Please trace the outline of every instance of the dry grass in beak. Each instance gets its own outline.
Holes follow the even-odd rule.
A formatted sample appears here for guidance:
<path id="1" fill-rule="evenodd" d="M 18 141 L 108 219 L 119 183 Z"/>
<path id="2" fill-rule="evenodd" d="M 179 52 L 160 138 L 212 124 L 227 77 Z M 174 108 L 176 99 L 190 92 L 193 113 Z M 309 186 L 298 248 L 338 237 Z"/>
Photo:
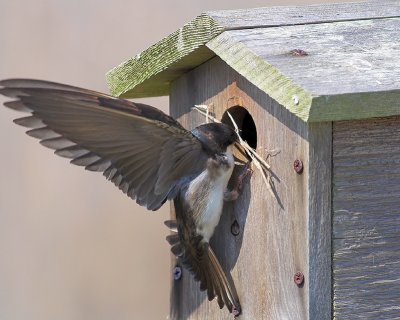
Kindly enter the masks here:
<path id="1" fill-rule="evenodd" d="M 237 144 L 239 149 L 242 148 L 245 152 L 251 159 L 252 162 L 261 174 L 266 185 L 271 194 L 275 197 L 273 190 L 273 182 L 271 177 L 270 166 L 259 154 L 257 154 L 256 150 L 251 147 L 247 142 L 242 139 L 239 133 L 239 129 L 235 121 L 229 112 L 227 110 L 227 113 L 233 125 L 239 141 Z M 211 120 L 214 122 L 220 123 L 222 122 L 209 114 L 207 105 L 195 105 L 193 109 L 197 111 L 206 117 L 206 124 Z"/>

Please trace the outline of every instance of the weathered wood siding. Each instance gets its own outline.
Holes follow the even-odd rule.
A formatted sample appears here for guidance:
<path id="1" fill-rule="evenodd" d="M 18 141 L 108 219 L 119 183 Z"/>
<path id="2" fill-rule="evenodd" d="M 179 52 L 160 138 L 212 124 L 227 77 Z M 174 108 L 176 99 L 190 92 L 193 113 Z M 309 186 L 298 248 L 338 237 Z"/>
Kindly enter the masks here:
<path id="1" fill-rule="evenodd" d="M 204 122 L 204 118 L 195 111 L 189 111 L 196 104 L 207 104 L 220 120 L 225 110 L 236 105 L 244 106 L 254 119 L 258 135 L 258 152 L 266 158 L 268 150 L 279 149 L 281 153 L 269 159 L 273 172 L 276 196 L 272 195 L 265 185 L 259 172 L 255 171 L 250 182 L 245 185 L 242 195 L 236 202 L 225 206 L 222 218 L 211 243 L 225 270 L 230 271 L 236 285 L 243 311 L 242 319 L 289 319 L 293 320 L 316 319 L 330 319 L 331 315 L 330 221 L 331 211 L 330 189 L 331 165 L 331 123 L 309 125 L 287 111 L 218 58 L 214 58 L 175 81 L 172 85 L 170 100 L 172 116 L 178 118 L 184 126 L 190 129 Z M 184 271 L 182 279 L 172 282 L 171 319 L 233 319 L 226 309 L 219 310 L 216 301 L 208 302 L 205 292 L 201 293 L 198 284 L 188 272 Z M 305 274 L 305 284 L 299 288 L 292 279 L 298 270 Z M 305 166 L 303 174 L 299 175 L 293 170 L 293 162 L 300 158 Z M 241 233 L 236 237 L 231 234 L 231 225 L 236 219 Z"/>
<path id="2" fill-rule="evenodd" d="M 243 9 L 214 11 L 205 12 L 206 14 L 215 20 L 218 24 L 223 26 L 225 30 L 263 28 L 271 26 L 294 25 L 314 24 L 327 23 L 335 21 L 345 21 L 360 20 L 399 16 L 400 14 L 400 2 L 392 0 L 382 0 L 378 1 L 369 1 L 341 3 L 329 3 L 308 5 L 267 7 Z"/>
<path id="3" fill-rule="evenodd" d="M 380 19 L 342 22 L 234 30 L 226 31 L 210 41 L 206 45 L 231 66 L 250 81 L 297 116 L 308 122 L 333 121 L 398 115 L 400 111 L 399 97 L 400 75 L 400 65 L 399 61 L 400 51 L 400 18 Z M 302 49 L 306 53 L 302 56 L 290 53 L 295 49 Z"/>
<path id="4" fill-rule="evenodd" d="M 339 320 L 344 319 L 400 319 L 400 116 L 360 121 L 336 122 L 333 127 L 333 262 L 334 318 Z"/>
<path id="5" fill-rule="evenodd" d="M 327 25 L 334 22 L 400 17 L 400 0 L 382 0 L 380 1 L 364 1 L 359 3 L 323 4 L 303 6 L 284 6 L 207 12 L 197 17 L 181 28 L 139 54 L 111 70 L 107 74 L 108 83 L 112 94 L 129 98 L 149 96 L 165 95 L 169 93 L 170 83 L 186 72 L 198 66 L 215 54 L 204 46 L 212 39 L 224 31 L 233 30 L 253 30 L 259 28 L 279 27 L 314 24 Z M 360 51 L 371 55 L 378 50 L 377 56 L 381 56 L 378 48 L 384 48 L 387 54 L 388 48 L 379 44 L 379 37 L 375 37 L 372 46 L 370 42 L 365 46 L 359 46 Z M 339 46 L 329 47 L 329 61 L 343 52 L 342 45 L 339 41 Z M 288 50 L 300 48 L 304 45 L 303 38 L 291 37 L 296 44 Z M 282 39 L 286 42 L 285 34 L 288 32 L 279 28 L 278 39 Z M 310 72 L 314 68 L 305 64 L 305 75 L 312 79 Z M 366 68 L 365 63 L 359 62 L 355 66 Z M 357 30 L 352 30 L 351 33 L 358 34 Z M 351 42 L 345 39 L 347 44 L 351 46 Z M 322 78 L 326 78 L 321 68 Z M 317 58 L 318 65 L 321 59 Z M 215 53 L 221 57 L 220 53 Z"/>

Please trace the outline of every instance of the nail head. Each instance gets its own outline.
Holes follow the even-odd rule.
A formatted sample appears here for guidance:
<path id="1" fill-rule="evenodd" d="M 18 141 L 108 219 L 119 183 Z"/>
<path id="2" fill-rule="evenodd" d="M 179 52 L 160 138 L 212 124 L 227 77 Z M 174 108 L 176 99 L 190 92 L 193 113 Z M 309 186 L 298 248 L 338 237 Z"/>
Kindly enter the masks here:
<path id="1" fill-rule="evenodd" d="M 293 95 L 292 98 L 294 104 L 297 105 L 299 104 L 299 97 L 297 95 Z"/>

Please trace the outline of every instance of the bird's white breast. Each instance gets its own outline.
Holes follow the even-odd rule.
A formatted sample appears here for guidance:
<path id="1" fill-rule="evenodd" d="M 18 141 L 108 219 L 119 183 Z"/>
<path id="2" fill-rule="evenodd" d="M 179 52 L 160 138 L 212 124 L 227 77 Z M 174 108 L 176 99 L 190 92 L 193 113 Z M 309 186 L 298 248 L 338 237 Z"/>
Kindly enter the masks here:
<path id="1" fill-rule="evenodd" d="M 188 190 L 188 199 L 197 199 L 188 205 L 197 207 L 194 211 L 198 213 L 195 219 L 197 229 L 197 233 L 203 236 L 205 242 L 209 242 L 220 219 L 222 212 L 224 195 L 227 185 L 232 173 L 234 165 L 234 158 L 229 148 L 225 155 L 228 165 L 229 166 L 221 166 L 217 171 L 208 169 L 204 171 L 195 179 L 190 184 Z"/>

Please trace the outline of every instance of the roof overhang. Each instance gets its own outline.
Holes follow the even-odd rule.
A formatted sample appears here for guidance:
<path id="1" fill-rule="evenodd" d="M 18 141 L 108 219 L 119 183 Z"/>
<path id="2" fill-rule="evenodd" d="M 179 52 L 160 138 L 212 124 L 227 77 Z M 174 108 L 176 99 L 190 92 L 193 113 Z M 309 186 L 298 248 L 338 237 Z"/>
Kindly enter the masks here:
<path id="1" fill-rule="evenodd" d="M 217 56 L 248 80 L 298 117 L 308 122 L 345 120 L 396 115 L 400 115 L 400 31 L 400 1 L 377 1 L 371 2 L 305 6 L 277 7 L 209 12 L 203 14 L 141 53 L 109 71 L 107 77 L 110 90 L 113 95 L 128 98 L 135 98 L 168 95 L 171 82 L 190 70 L 210 59 Z"/>

